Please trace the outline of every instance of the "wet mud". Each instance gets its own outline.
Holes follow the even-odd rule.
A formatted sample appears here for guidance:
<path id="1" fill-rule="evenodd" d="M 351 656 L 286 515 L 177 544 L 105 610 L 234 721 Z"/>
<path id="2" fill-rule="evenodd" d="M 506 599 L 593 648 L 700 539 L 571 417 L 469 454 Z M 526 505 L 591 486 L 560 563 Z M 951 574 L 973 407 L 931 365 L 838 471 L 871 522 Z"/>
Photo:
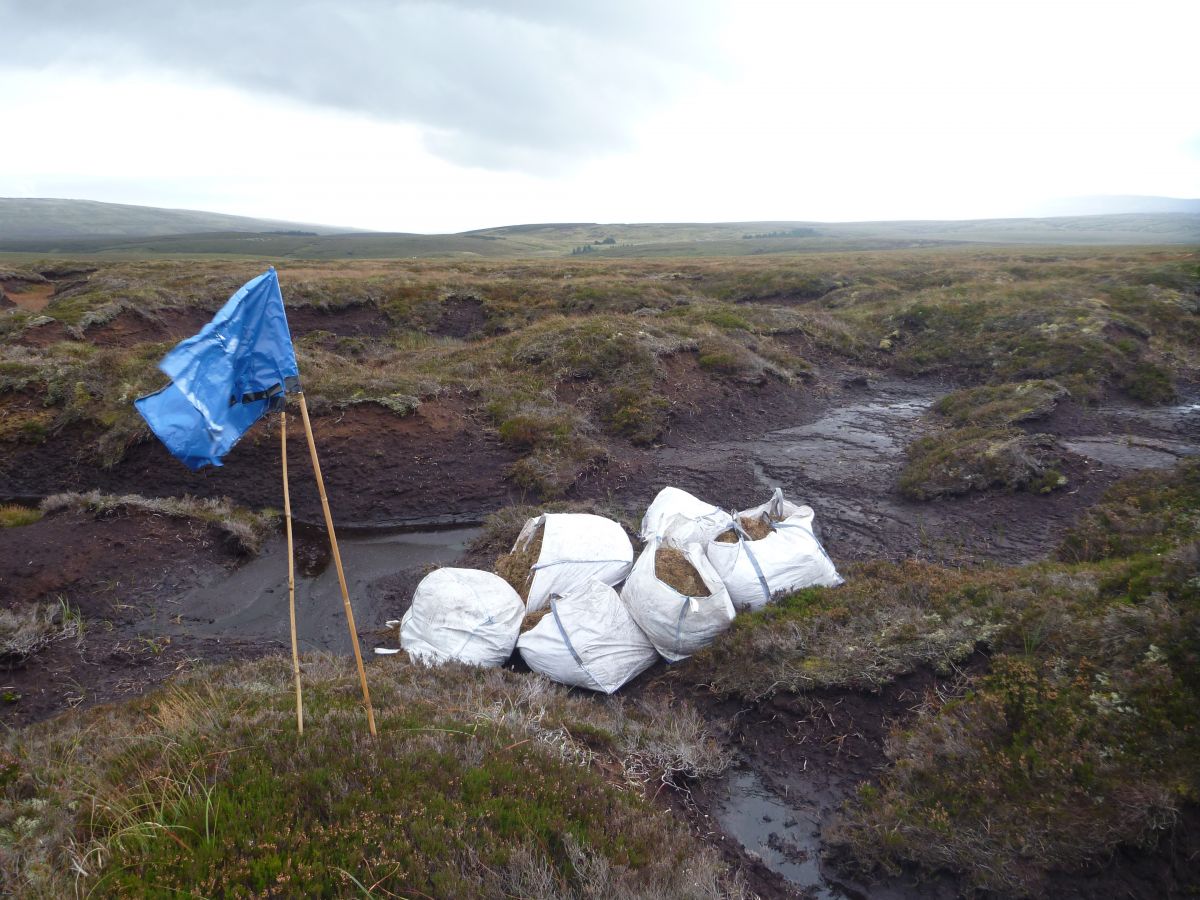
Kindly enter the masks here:
<path id="1" fill-rule="evenodd" d="M 425 531 L 387 531 L 339 534 L 339 549 L 356 620 L 361 626 L 364 653 L 379 645 L 397 646 L 398 636 L 381 628 L 386 621 L 399 618 L 408 608 L 415 585 L 433 568 L 456 562 L 481 528 L 445 528 Z M 290 642 L 287 612 L 288 599 L 286 542 L 277 536 L 266 545 L 260 555 L 224 577 L 216 577 L 163 601 L 153 616 L 140 624 L 143 629 L 171 635 L 199 634 L 219 640 L 235 636 L 286 645 Z M 336 570 L 324 552 L 318 564 L 298 573 L 295 586 L 298 642 L 301 651 L 352 652 Z M 324 541 L 324 534 L 311 533 L 309 541 Z"/>

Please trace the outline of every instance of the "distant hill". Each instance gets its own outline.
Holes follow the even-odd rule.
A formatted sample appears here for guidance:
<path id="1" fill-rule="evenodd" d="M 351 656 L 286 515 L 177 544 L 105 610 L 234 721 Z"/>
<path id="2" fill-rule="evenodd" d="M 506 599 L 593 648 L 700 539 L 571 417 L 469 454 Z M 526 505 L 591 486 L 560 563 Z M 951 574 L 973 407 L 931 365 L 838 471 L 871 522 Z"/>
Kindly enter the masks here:
<path id="1" fill-rule="evenodd" d="M 1183 211 L 952 221 L 929 220 L 833 223 L 802 221 L 628 224 L 550 223 L 505 226 L 444 235 L 345 231 L 326 227 L 187 211 L 61 200 L 0 200 L 0 253 L 138 257 L 209 255 L 252 257 L 258 259 L 353 259 L 431 257 L 472 258 L 513 258 L 575 256 L 580 258 L 741 256 L 764 254 L 884 249 L 952 245 L 1117 245 L 1200 244 L 1200 213 L 1185 206 L 1199 201 L 1170 201 L 1185 204 Z M 180 234 L 169 229 L 191 227 L 191 231 Z"/>
<path id="2" fill-rule="evenodd" d="M 83 200 L 38 198 L 0 198 L 0 241 L 81 238 L 97 236 L 147 237 L 214 232 L 247 232 L 300 231 L 322 235 L 351 232 L 351 229 L 230 215 L 192 210 L 168 209 Z"/>

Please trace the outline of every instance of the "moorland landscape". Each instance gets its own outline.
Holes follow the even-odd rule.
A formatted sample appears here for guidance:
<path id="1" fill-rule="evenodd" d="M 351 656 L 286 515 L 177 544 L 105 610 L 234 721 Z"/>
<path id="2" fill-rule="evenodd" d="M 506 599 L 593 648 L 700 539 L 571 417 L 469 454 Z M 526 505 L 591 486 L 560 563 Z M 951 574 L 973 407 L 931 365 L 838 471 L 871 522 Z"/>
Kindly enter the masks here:
<path id="1" fill-rule="evenodd" d="M 439 238 L 222 232 L 129 239 L 48 237 L 0 245 L 0 715 L 8 730 L 0 756 L 0 882 L 22 895 L 712 897 L 1186 896 L 1200 888 L 1200 266 L 1193 215 L 1015 222 L 898 224 L 894 228 L 761 223 L 714 226 L 527 226 Z M 775 489 L 815 510 L 818 534 L 846 584 L 800 591 L 738 618 L 710 647 L 677 664 L 658 664 L 609 699 L 562 687 L 524 668 L 422 667 L 401 654 L 367 660 L 381 738 L 368 738 L 303 441 L 288 444 L 302 583 L 306 733 L 294 732 L 280 531 L 279 432 L 274 416 L 254 427 L 220 468 L 190 473 L 155 441 L 131 402 L 165 383 L 156 362 L 270 263 L 277 268 L 335 519 L 342 533 L 364 647 L 390 646 L 415 585 L 433 564 L 491 567 L 538 510 L 600 512 L 636 534 L 641 514 L 660 487 L 673 484 L 729 510 L 756 506 Z"/>

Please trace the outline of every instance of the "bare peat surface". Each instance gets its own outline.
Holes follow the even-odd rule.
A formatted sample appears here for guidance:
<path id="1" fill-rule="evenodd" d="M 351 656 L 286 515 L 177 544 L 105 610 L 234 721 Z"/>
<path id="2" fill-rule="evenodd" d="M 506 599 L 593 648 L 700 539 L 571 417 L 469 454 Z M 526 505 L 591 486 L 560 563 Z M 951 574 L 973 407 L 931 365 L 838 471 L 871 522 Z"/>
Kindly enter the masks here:
<path id="1" fill-rule="evenodd" d="M 200 661 L 213 662 L 278 650 L 276 645 L 227 639 L 223 641 L 195 634 L 170 635 L 140 628 L 137 624 L 169 598 L 199 580 L 219 581 L 235 571 L 244 558 L 225 536 L 205 524 L 142 513 L 97 516 L 65 511 L 28 526 L 0 529 L 0 601 L 7 610 L 22 611 L 36 604 L 52 604 L 80 620 L 83 633 L 55 640 L 27 661 L 0 671 L 0 723 L 11 727 L 42 719 L 68 708 L 120 699 L 142 692 L 182 668 Z"/>
<path id="2" fill-rule="evenodd" d="M 728 701 L 715 708 L 731 726 L 731 738 L 739 751 L 739 764 L 724 779 L 694 794 L 698 808 L 718 822 L 727 841 L 735 841 L 750 855 L 780 877 L 774 886 L 760 885 L 756 888 L 763 897 L 870 898 L 901 900 L 920 898 L 947 900 L 957 895 L 951 879 L 903 877 L 868 883 L 839 870 L 826 859 L 822 830 L 860 782 L 871 780 L 886 763 L 882 743 L 893 721 L 902 721 L 939 680 L 930 672 L 922 671 L 898 680 L 876 695 L 829 691 L 801 698 L 781 694 L 762 704 L 740 706 Z M 980 657 L 970 663 L 977 667 L 987 663 Z"/>

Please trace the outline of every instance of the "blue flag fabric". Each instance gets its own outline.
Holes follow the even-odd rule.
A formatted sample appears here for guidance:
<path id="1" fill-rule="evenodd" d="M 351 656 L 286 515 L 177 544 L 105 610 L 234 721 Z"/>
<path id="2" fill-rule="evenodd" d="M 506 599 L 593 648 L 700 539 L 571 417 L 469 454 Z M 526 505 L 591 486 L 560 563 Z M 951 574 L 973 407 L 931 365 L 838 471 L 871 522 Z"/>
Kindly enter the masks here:
<path id="1" fill-rule="evenodd" d="M 243 285 L 198 334 L 181 342 L 160 362 L 159 368 L 173 380 L 164 389 L 135 401 L 136 408 L 169 451 L 195 471 L 207 465 L 221 466 L 223 457 L 252 425 L 269 410 L 281 408 L 285 392 L 299 390 L 298 370 L 276 272 L 273 268 Z"/>

